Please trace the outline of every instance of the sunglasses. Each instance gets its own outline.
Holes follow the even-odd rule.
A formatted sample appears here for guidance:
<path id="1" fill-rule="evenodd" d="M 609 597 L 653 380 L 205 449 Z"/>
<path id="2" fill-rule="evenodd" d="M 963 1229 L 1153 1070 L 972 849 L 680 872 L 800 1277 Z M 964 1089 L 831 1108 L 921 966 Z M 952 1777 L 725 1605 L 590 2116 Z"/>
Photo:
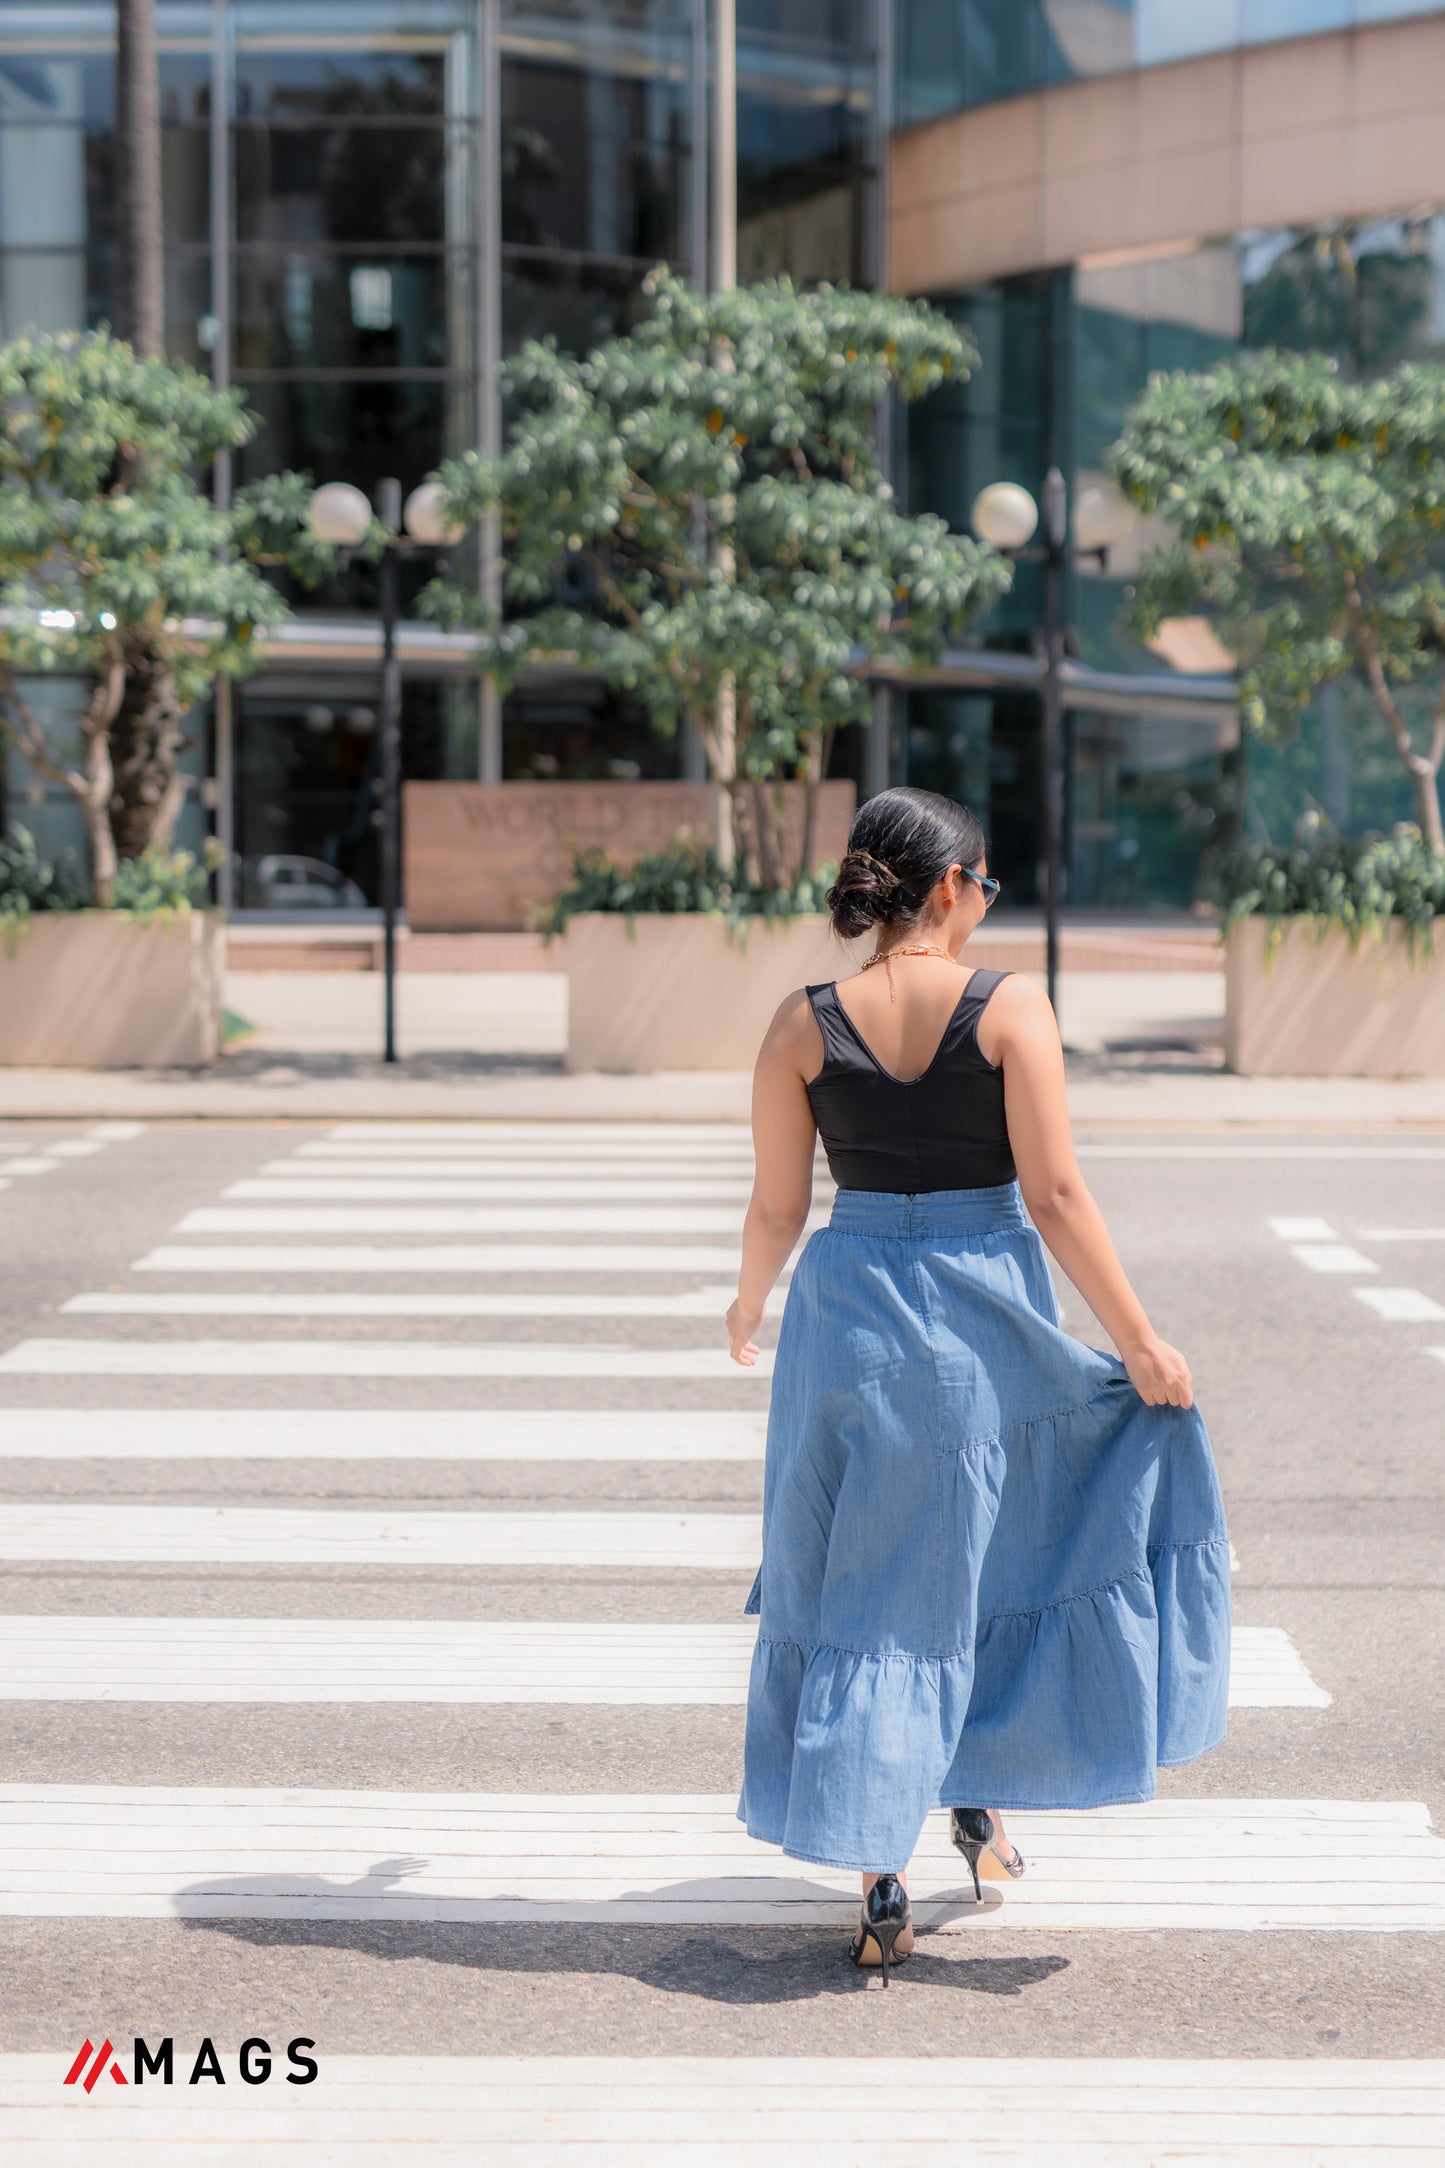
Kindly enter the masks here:
<path id="1" fill-rule="evenodd" d="M 961 866 L 959 870 L 969 878 L 977 882 L 983 892 L 986 909 L 993 904 L 999 893 L 1001 884 L 997 878 L 981 875 L 969 867 Z"/>

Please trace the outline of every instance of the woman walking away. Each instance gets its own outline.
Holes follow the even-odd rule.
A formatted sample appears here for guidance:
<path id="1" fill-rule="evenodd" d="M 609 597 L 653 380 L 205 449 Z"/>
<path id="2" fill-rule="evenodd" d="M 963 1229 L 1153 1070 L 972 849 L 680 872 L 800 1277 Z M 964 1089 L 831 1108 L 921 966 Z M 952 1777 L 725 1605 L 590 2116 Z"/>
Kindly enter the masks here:
<path id="1" fill-rule="evenodd" d="M 829 1225 L 811 1236 L 790 1282 L 777 1351 L 766 1460 L 762 1566 L 747 1608 L 761 1613 L 750 1683 L 740 1817 L 751 1834 L 802 1860 L 862 1873 L 864 1905 L 852 1959 L 888 1971 L 913 1945 L 905 1871 L 929 1809 L 943 1805 L 974 1877 L 985 1845 L 1015 1877 L 1025 1865 L 1004 1834 L 1000 1810 L 1079 1809 L 1152 1799 L 1157 1768 L 1193 1760 L 1224 1737 L 1229 1645 L 1229 1549 L 1210 1447 L 1183 1355 L 1156 1332 L 1128 1281 L 1073 1156 L 1059 1032 L 1045 994 L 1026 977 L 967 967 L 961 953 L 995 894 L 978 821 L 961 805 L 922 790 L 890 789 L 859 809 L 829 905 L 840 937 L 873 931 L 877 948 L 854 977 L 791 994 L 776 1013 L 756 1065 L 753 1113 L 756 1167 L 737 1296 L 726 1321 L 733 1359 L 751 1366 L 766 1300 L 808 1217 L 816 1133 L 838 1188 Z M 1082 1345 L 1061 1329 L 1043 1242 L 1114 1340 L 1117 1358 Z"/>

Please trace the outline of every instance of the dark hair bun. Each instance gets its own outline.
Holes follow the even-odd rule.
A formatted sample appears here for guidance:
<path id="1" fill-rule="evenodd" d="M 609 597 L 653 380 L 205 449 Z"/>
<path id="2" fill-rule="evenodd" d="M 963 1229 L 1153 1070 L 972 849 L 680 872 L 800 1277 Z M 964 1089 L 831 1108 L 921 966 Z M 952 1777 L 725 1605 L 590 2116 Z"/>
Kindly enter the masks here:
<path id="1" fill-rule="evenodd" d="M 905 930 L 920 923 L 929 896 L 953 864 L 976 869 L 985 855 L 984 831 L 974 815 L 958 802 L 914 787 L 898 786 L 870 796 L 855 814 L 835 884 L 826 896 L 834 929 L 842 939 L 853 939 L 873 928 Z"/>
<path id="2" fill-rule="evenodd" d="M 885 925 L 911 914 L 919 906 L 894 871 L 863 849 L 849 849 L 842 858 L 836 881 L 826 897 L 835 931 L 844 939 L 855 938 L 876 925 Z"/>

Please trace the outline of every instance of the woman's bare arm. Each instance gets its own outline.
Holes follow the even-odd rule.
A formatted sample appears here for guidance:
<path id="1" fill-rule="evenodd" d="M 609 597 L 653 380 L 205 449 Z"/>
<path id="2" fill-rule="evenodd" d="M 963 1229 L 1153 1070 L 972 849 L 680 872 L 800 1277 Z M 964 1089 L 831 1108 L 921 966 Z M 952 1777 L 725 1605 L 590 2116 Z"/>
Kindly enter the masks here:
<path id="1" fill-rule="evenodd" d="M 1017 974 L 997 990 L 985 1011 L 980 1035 L 987 1057 L 1003 1065 L 1008 1130 L 1023 1197 L 1042 1240 L 1113 1339 L 1133 1383 L 1149 1405 L 1193 1406 L 1192 1381 L 1185 1357 L 1156 1334 L 1115 1252 L 1102 1216 L 1081 1175 L 1074 1150 L 1067 1105 L 1062 1047 L 1053 1011 L 1041 988 Z"/>
<path id="2" fill-rule="evenodd" d="M 790 994 L 776 1013 L 759 1054 L 753 1080 L 752 1129 L 755 1153 L 755 1179 L 744 1225 L 738 1296 L 726 1315 L 731 1357 L 746 1368 L 755 1365 L 758 1351 L 752 1337 L 764 1316 L 767 1299 L 806 1221 L 811 1202 L 816 1129 L 804 1082 L 822 1049 L 805 993 Z"/>

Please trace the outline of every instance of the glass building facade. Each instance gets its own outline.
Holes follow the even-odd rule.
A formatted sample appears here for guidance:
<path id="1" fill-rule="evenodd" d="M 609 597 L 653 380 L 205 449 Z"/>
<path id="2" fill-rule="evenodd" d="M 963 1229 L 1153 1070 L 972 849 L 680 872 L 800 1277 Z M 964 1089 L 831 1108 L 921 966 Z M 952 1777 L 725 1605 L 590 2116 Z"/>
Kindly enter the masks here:
<path id="1" fill-rule="evenodd" d="M 218 489 L 282 464 L 369 487 L 388 474 L 410 489 L 446 454 L 497 436 L 499 363 L 526 337 L 549 334 L 576 350 L 633 321 L 645 272 L 659 259 L 707 276 L 710 60 L 708 0 L 159 0 L 168 341 L 171 351 L 243 391 L 261 426 Z M 1273 228 L 1042 265 L 931 298 L 971 329 L 982 355 L 975 377 L 895 419 L 894 466 L 910 503 L 964 529 L 978 488 L 1008 478 L 1036 491 L 1050 463 L 1087 488 L 1148 374 L 1268 344 L 1326 349 L 1359 373 L 1445 350 L 1445 222 L 1427 200 L 1402 215 Z M 874 283 L 884 278 L 881 172 L 888 145 L 887 83 L 902 126 L 1030 89 L 1253 43 L 1433 11 L 1354 0 L 893 0 L 737 0 L 737 274 Z M 1188 908 L 1206 844 L 1244 829 L 1281 836 L 1310 805 L 1347 829 L 1408 815 L 1404 782 L 1347 684 L 1318 702 L 1292 746 L 1240 748 L 1224 657 L 1137 651 L 1119 631 L 1120 606 L 1144 534 L 1100 571 L 1071 574 L 1067 819 L 1069 902 L 1093 909 Z M 185 841 L 212 825 L 235 847 L 233 902 L 256 909 L 370 905 L 377 892 L 375 587 L 363 567 L 296 601 L 297 620 L 259 675 L 195 724 Z M 96 0 L 0 0 L 0 335 L 108 321 L 114 294 L 114 9 Z M 888 763 L 841 732 L 833 771 L 911 779 L 970 799 L 984 817 L 1012 903 L 1036 901 L 1039 816 L 1036 572 L 1022 567 L 1014 592 L 934 683 L 894 697 Z M 471 660 L 439 640 L 414 644 L 405 674 L 404 765 L 414 778 L 655 778 L 686 771 L 689 748 L 653 736 L 638 708 L 579 674 L 525 680 L 489 719 Z M 0 816 L 27 821 L 49 846 L 79 840 L 73 808 L 10 756 Z M 66 688 L 37 696 L 62 719 Z"/>
<path id="2" fill-rule="evenodd" d="M 907 471 L 910 502 L 966 529 L 973 496 L 991 480 L 1017 480 L 1034 492 L 1051 462 L 1080 490 L 1102 480 L 1105 449 L 1118 437 L 1128 407 L 1156 370 L 1195 369 L 1264 345 L 1325 351 L 1356 377 L 1411 359 L 1445 360 L 1445 212 L 1416 209 L 1402 216 L 1241 233 L 1229 240 L 1003 279 L 940 302 L 973 332 L 983 360 L 968 384 L 942 392 L 909 415 Z M 1240 745 L 1232 708 L 1189 702 L 1189 673 L 1210 667 L 1209 653 L 1146 654 L 1122 635 L 1119 616 L 1140 550 L 1156 537 L 1147 525 L 1100 570 L 1075 566 L 1069 577 L 1069 650 L 1103 688 L 1067 713 L 1066 851 L 1069 902 L 1090 908 L 1188 907 L 1196 894 L 1204 846 L 1243 833 L 1287 842 L 1301 813 L 1317 812 L 1345 834 L 1413 818 L 1412 790 L 1361 693 L 1346 679 L 1317 699 L 1292 743 Z M 1036 707 L 1032 695 L 1001 689 L 914 692 L 907 700 L 906 759 L 909 780 L 970 799 L 993 834 L 996 861 L 1016 901 L 1036 894 Z M 1014 591 L 974 635 L 996 654 L 1028 654 L 1041 613 L 1036 572 L 1023 567 Z M 1182 664 L 1169 701 L 1151 698 L 1167 660 Z"/>
<path id="3" fill-rule="evenodd" d="M 159 0 L 168 350 L 244 392 L 261 425 L 219 489 L 284 465 L 368 488 L 394 474 L 408 491 L 445 455 L 484 441 L 499 426 L 497 364 L 529 336 L 581 349 L 632 321 L 645 272 L 659 260 L 706 277 L 709 52 L 702 0 Z M 307 639 L 307 626 L 363 620 L 376 604 L 372 578 L 361 568 L 296 602 L 296 638 L 235 696 L 221 759 L 203 715 L 189 760 L 199 778 L 221 768 L 221 829 L 235 843 L 243 907 L 329 898 L 343 909 L 375 896 L 376 665 Z M 737 73 L 739 275 L 872 280 L 879 276 L 874 208 L 878 150 L 876 11 L 866 0 L 739 0 Z M 0 336 L 108 322 L 114 310 L 114 7 L 84 0 L 0 0 Z M 437 777 L 634 775 L 677 774 L 680 748 L 654 740 L 639 714 L 586 681 L 519 688 L 487 753 L 474 670 L 439 657 L 407 666 L 403 739 L 408 774 Z M 5 806 L 53 843 L 76 839 L 72 809 L 10 757 Z M 191 840 L 204 826 L 200 791 L 185 816 Z"/>

